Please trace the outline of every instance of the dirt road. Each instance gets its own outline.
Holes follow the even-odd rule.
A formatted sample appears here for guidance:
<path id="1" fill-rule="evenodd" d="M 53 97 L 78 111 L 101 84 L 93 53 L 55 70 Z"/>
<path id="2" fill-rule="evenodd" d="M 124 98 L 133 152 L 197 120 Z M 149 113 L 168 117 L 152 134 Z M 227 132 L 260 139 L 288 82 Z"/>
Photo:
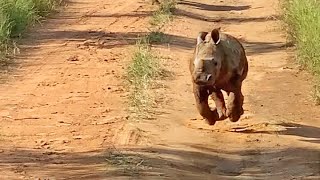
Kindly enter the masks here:
<path id="1" fill-rule="evenodd" d="M 277 0 L 226 0 L 220 1 L 198 0 L 180 1 L 176 11 L 174 20 L 164 30 L 171 40 L 170 44 L 160 45 L 153 47 L 167 57 L 166 67 L 175 74 L 174 79 L 162 82 L 165 88 L 156 90 L 162 97 L 153 120 L 133 121 L 127 119 L 131 116 L 126 110 L 127 93 L 123 85 L 123 74 L 131 56 L 133 44 L 138 36 L 146 33 L 151 13 L 156 7 L 149 1 L 138 0 L 126 1 L 71 0 L 64 11 L 50 19 L 41 26 L 36 28 L 20 43 L 21 53 L 17 58 L 16 63 L 2 69 L 8 72 L 1 76 L 0 99 L 0 179 L 189 179 L 320 179 L 320 108 L 313 105 L 311 94 L 312 86 L 311 77 L 299 69 L 293 62 L 293 50 L 287 47 L 286 41 L 278 19 Z M 223 31 L 238 37 L 245 46 L 249 62 L 249 74 L 244 83 L 245 114 L 237 124 L 227 121 L 219 122 L 214 126 L 207 126 L 195 109 L 188 69 L 188 64 L 198 31 L 210 30 L 215 26 L 221 26 Z"/>

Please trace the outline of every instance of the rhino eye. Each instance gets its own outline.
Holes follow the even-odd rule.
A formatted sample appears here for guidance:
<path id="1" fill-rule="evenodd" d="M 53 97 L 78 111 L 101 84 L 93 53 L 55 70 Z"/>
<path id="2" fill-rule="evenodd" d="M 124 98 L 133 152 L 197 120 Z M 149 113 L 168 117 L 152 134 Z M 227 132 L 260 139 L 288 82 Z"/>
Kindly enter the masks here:
<path id="1" fill-rule="evenodd" d="M 217 66 L 219 64 L 215 61 L 213 62 L 214 66 Z"/>

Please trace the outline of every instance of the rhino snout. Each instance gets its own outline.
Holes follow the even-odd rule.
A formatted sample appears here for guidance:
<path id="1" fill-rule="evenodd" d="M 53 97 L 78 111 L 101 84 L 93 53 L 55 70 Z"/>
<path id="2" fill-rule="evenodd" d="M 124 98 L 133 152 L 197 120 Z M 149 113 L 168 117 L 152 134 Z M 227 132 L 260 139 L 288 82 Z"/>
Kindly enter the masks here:
<path id="1" fill-rule="evenodd" d="M 195 83 L 199 85 L 207 85 L 211 83 L 212 83 L 213 79 L 213 78 L 212 74 L 202 73 L 197 73 L 195 77 Z"/>

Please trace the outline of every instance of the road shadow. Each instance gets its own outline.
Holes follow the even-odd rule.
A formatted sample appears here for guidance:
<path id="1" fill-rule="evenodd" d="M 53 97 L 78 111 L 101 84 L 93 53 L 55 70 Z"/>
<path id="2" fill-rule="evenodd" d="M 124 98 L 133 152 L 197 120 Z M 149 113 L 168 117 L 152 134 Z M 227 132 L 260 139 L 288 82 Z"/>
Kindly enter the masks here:
<path id="1" fill-rule="evenodd" d="M 47 43 L 49 41 L 53 41 L 60 40 L 67 43 L 70 42 L 74 42 L 80 45 L 87 46 L 95 46 L 99 48 L 105 48 L 110 49 L 123 46 L 136 44 L 137 40 L 145 36 L 150 32 L 114 32 L 87 30 L 89 31 L 75 31 L 69 30 L 71 31 L 49 31 L 45 33 L 38 36 L 38 40 L 34 40 L 31 44 L 39 44 L 32 46 L 26 46 L 33 49 L 36 48 L 43 43 Z M 177 46 L 183 48 L 192 48 L 195 42 L 195 39 L 190 38 L 182 36 L 167 34 L 163 34 L 164 38 L 168 39 L 171 46 Z M 153 44 L 162 44 L 156 42 Z"/>
<path id="2" fill-rule="evenodd" d="M 188 1 L 182 0 L 184 1 L 179 1 L 178 4 L 180 4 L 189 6 L 193 7 L 197 9 L 208 11 L 238 11 L 250 9 L 251 6 L 246 5 L 242 6 L 236 6 L 218 5 L 214 5 L 201 3 L 197 2 Z"/>
<path id="3" fill-rule="evenodd" d="M 94 14 L 85 16 L 85 17 L 102 18 L 111 18 L 128 17 L 139 17 L 139 18 L 152 16 L 153 12 L 154 11 L 138 11 L 140 12 L 129 13 L 121 14 L 123 13 L 111 14 Z"/>
<path id="4" fill-rule="evenodd" d="M 211 148 L 204 145 L 188 145 L 187 150 L 184 148 L 177 148 L 165 146 L 153 147 L 127 148 L 113 148 L 82 153 L 60 153 L 48 150 L 6 149 L 4 150 L 0 149 L 0 171 L 7 174 L 13 174 L 27 178 L 44 178 L 67 179 L 115 179 L 119 178 L 142 179 L 206 179 L 211 178 L 228 179 L 242 176 L 255 179 L 267 178 L 285 178 L 289 176 L 297 178 L 306 177 L 318 177 L 320 174 L 319 167 L 319 150 L 315 149 L 292 148 L 284 149 L 254 149 L 238 151 L 231 151 Z"/>
<path id="5" fill-rule="evenodd" d="M 241 23 L 252 22 L 263 22 L 275 20 L 279 18 L 278 16 L 274 16 L 270 17 L 269 16 L 257 17 L 233 17 L 227 16 L 229 17 L 218 16 L 210 17 L 212 16 L 207 16 L 199 14 L 192 12 L 187 11 L 182 9 L 177 9 L 174 11 L 174 15 L 182 17 L 187 17 L 193 19 L 209 22 L 219 22 L 227 24 Z"/>
<path id="6" fill-rule="evenodd" d="M 134 45 L 140 38 L 145 36 L 150 32 L 113 32 L 103 31 L 87 30 L 83 31 L 71 30 L 66 30 L 64 31 L 51 29 L 47 29 L 42 32 L 34 32 L 30 34 L 24 39 L 20 42 L 19 48 L 22 54 L 19 54 L 14 57 L 12 57 L 5 61 L 1 61 L 0 66 L 0 83 L 6 83 L 11 76 L 11 72 L 17 72 L 19 65 L 25 61 L 31 52 L 37 53 L 37 50 L 41 48 L 43 44 L 45 45 L 49 44 L 53 47 L 65 46 L 71 44 L 75 45 L 80 49 L 86 49 L 89 47 L 100 49 L 107 49 L 118 48 L 130 45 Z M 164 34 L 164 38 L 166 38 L 171 47 L 178 47 L 184 49 L 191 49 L 195 43 L 195 39 L 190 38 L 176 35 Z M 164 44 L 155 42 L 154 44 Z M 31 62 L 35 63 L 36 61 Z"/>
<path id="7" fill-rule="evenodd" d="M 174 15 L 179 16 L 183 16 L 194 19 L 210 22 L 217 22 L 232 23 L 253 22 L 262 22 L 276 19 L 280 18 L 278 16 L 274 16 L 270 17 L 271 16 L 261 17 L 245 17 L 247 18 L 239 17 L 231 17 L 229 16 L 225 17 L 221 17 L 217 16 L 213 17 L 206 16 L 192 12 L 187 11 L 182 9 L 178 7 L 173 12 Z M 201 3 L 200 3 L 185 1 L 181 1 L 183 2 L 179 2 L 179 4 L 189 6 L 193 6 L 199 9 L 205 10 L 216 11 L 236 11 L 245 10 L 250 8 L 250 6 L 229 6 L 209 5 Z M 130 13 L 126 13 L 120 14 L 122 13 L 114 14 L 92 14 L 86 15 L 83 17 L 92 18 L 109 18 L 130 17 L 134 17 L 138 18 L 152 16 L 153 12 L 154 11 L 140 11 L 138 12 Z M 63 17 L 66 18 L 68 17 Z"/>
<path id="8" fill-rule="evenodd" d="M 255 126 L 243 128 L 244 129 L 236 131 L 234 132 L 240 133 L 244 133 L 253 134 L 258 133 L 269 134 L 273 134 L 277 133 L 282 135 L 286 135 L 295 136 L 302 138 L 310 138 L 308 139 L 302 139 L 302 141 L 317 143 L 320 143 L 320 128 L 313 126 L 306 125 L 295 123 L 277 123 L 279 124 L 274 124 L 274 126 L 282 127 L 279 129 L 280 128 L 269 130 L 259 130 L 255 129 Z M 268 126 L 268 124 L 265 125 Z"/>
<path id="9" fill-rule="evenodd" d="M 12 72 L 18 70 L 19 65 L 20 64 L 15 61 L 13 53 L 9 53 L 12 55 L 6 54 L 2 56 L 0 54 L 0 85 L 6 83 L 11 77 L 12 79 Z"/>
<path id="10" fill-rule="evenodd" d="M 290 42 L 257 42 L 240 39 L 240 41 L 243 45 L 246 51 L 246 54 L 249 55 L 260 54 L 264 54 L 272 52 L 284 50 L 289 47 L 292 47 L 294 43 Z"/>

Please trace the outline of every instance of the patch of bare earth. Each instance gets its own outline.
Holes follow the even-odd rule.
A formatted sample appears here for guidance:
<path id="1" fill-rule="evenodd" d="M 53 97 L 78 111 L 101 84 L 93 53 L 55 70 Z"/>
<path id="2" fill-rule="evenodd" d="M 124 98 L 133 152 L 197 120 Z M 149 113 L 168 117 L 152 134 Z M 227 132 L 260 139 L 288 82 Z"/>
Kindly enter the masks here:
<path id="1" fill-rule="evenodd" d="M 152 8 L 150 3 L 142 1 L 123 1 L 71 0 L 63 12 L 46 21 L 43 25 L 30 32 L 26 38 L 20 43 L 21 53 L 16 60 L 17 64 L 7 67 L 8 73 L 2 76 L 0 92 L 0 179 L 33 178 L 37 177 L 42 178 L 70 179 L 93 178 L 103 177 L 106 173 L 106 161 L 102 154 L 97 156 L 93 151 L 100 152 L 118 141 L 115 134 L 122 134 L 121 142 L 125 143 L 131 139 L 132 133 L 127 124 L 126 98 L 127 94 L 123 82 L 123 75 L 127 63 L 131 57 L 131 48 L 138 36 L 146 32 L 149 18 Z"/>
<path id="2" fill-rule="evenodd" d="M 158 88 L 153 90 L 157 95 L 158 104 L 151 120 L 127 121 L 129 115 L 126 110 L 127 93 L 123 85 L 123 73 L 132 53 L 131 49 L 137 37 L 147 31 L 150 13 L 155 7 L 148 1 L 124 1 L 72 0 L 64 12 L 47 21 L 43 27 L 36 28 L 21 44 L 21 55 L 17 58 L 18 64 L 10 67 L 8 74 L 0 88 L 0 179 L 28 179 L 32 178 L 67 179 L 320 179 L 320 109 L 313 104 L 311 94 L 311 78 L 294 64 L 292 48 L 287 48 L 286 40 L 280 25 L 277 0 L 227 0 L 219 1 L 181 0 L 177 7 L 174 20 L 166 26 L 165 32 L 171 41 L 167 44 L 153 46 L 154 50 L 159 52 L 165 57 L 165 64 L 175 75 L 173 80 L 161 81 L 164 88 Z M 227 121 L 219 122 L 214 126 L 208 126 L 195 110 L 188 65 L 198 31 L 209 30 L 220 25 L 223 31 L 238 37 L 244 45 L 247 52 L 249 63 L 249 74 L 243 85 L 245 100 L 245 113 L 239 122 L 235 123 Z"/>

